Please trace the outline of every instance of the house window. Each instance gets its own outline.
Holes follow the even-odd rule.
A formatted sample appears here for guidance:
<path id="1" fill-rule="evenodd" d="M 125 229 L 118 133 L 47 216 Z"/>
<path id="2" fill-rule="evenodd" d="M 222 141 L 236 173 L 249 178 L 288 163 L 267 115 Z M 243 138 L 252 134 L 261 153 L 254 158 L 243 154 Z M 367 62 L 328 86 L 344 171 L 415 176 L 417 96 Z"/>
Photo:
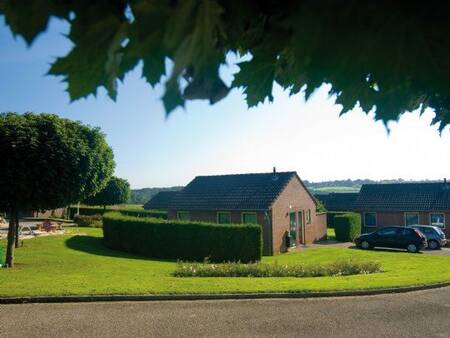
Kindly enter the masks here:
<path id="1" fill-rule="evenodd" d="M 181 211 L 177 212 L 177 219 L 181 221 L 189 221 L 190 219 L 190 213 L 186 211 Z"/>
<path id="2" fill-rule="evenodd" d="M 430 223 L 432 226 L 436 226 L 444 228 L 445 226 L 445 217 L 444 213 L 431 213 L 430 216 Z"/>
<path id="3" fill-rule="evenodd" d="M 376 212 L 368 212 L 364 213 L 364 225 L 367 227 L 376 227 L 377 225 L 377 216 Z"/>
<path id="4" fill-rule="evenodd" d="M 231 222 L 231 213 L 229 212 L 218 212 L 217 215 L 217 223 L 222 224 L 230 224 Z"/>
<path id="5" fill-rule="evenodd" d="M 405 224 L 406 226 L 413 225 L 418 225 L 419 223 L 419 214 L 417 213 L 405 213 Z"/>
<path id="6" fill-rule="evenodd" d="M 256 213 L 250 212 L 243 212 L 242 215 L 242 223 L 245 224 L 258 224 L 257 221 L 257 217 Z"/>
<path id="7" fill-rule="evenodd" d="M 311 222 L 311 211 L 312 210 L 308 209 L 305 216 L 306 220 L 306 224 L 310 224 Z"/>

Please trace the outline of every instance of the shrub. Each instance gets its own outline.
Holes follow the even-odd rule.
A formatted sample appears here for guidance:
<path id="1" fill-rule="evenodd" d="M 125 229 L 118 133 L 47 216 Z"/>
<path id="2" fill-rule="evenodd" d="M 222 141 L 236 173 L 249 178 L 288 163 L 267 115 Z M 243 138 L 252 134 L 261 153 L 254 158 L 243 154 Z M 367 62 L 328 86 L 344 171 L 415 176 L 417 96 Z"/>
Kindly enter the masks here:
<path id="1" fill-rule="evenodd" d="M 142 210 L 136 209 L 138 210 L 130 209 L 114 209 L 110 207 L 106 208 L 100 207 L 88 207 L 84 206 L 79 208 L 80 215 L 87 216 L 98 215 L 102 215 L 106 212 L 114 211 L 118 211 L 123 214 L 131 216 L 142 217 L 149 217 L 167 219 L 167 212 L 155 210 L 146 210 L 142 209 Z M 69 212 L 72 219 L 74 218 L 77 212 L 77 207 L 71 207 Z"/>
<path id="2" fill-rule="evenodd" d="M 359 214 L 355 213 L 347 213 L 343 214 L 334 216 L 334 224 L 336 239 L 337 241 L 346 242 L 353 242 L 356 236 L 358 236 L 361 232 L 361 218 Z"/>
<path id="3" fill-rule="evenodd" d="M 118 212 L 111 212 L 104 215 L 103 224 L 104 244 L 110 248 L 157 258 L 188 260 L 193 261 L 202 261 L 207 257 L 214 262 L 234 261 L 251 262 L 260 260 L 262 253 L 262 231 L 260 225 L 250 224 L 221 224 L 155 219 L 157 218 L 141 218 L 124 215 Z"/>
<path id="4" fill-rule="evenodd" d="M 179 262 L 176 269 L 173 274 L 176 277 L 311 277 L 334 276 L 345 276 L 359 274 L 366 274 L 379 272 L 383 271 L 379 262 L 367 261 L 365 262 L 348 259 L 346 260 L 339 260 L 327 265 L 314 264 L 304 265 L 306 264 L 288 265 L 268 264 L 254 263 L 250 264 L 234 263 L 212 264 L 202 263 L 187 263 Z"/>
<path id="5" fill-rule="evenodd" d="M 2 243 L 0 243 L 0 267 L 3 267 L 4 265 L 4 260 L 3 262 L 4 254 L 4 249 L 3 251 Z"/>
<path id="6" fill-rule="evenodd" d="M 76 215 L 74 218 L 74 222 L 80 227 L 102 227 L 102 215 L 94 215 L 90 216 L 82 215 Z"/>

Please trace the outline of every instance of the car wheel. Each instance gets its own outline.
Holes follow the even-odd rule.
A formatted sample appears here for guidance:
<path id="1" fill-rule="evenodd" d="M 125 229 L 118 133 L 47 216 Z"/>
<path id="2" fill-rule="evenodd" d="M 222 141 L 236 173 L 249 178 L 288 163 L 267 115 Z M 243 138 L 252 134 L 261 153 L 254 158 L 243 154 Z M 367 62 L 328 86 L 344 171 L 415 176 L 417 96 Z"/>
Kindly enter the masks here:
<path id="1" fill-rule="evenodd" d="M 361 248 L 366 250 L 371 248 L 371 247 L 370 243 L 366 241 L 362 241 L 360 245 L 361 247 Z"/>
<path id="2" fill-rule="evenodd" d="M 409 244 L 407 247 L 407 251 L 413 253 L 419 252 L 418 251 L 418 247 L 414 244 Z"/>
<path id="3" fill-rule="evenodd" d="M 430 240 L 428 243 L 428 245 L 429 249 L 434 250 L 440 249 L 440 246 L 438 242 L 434 240 Z"/>

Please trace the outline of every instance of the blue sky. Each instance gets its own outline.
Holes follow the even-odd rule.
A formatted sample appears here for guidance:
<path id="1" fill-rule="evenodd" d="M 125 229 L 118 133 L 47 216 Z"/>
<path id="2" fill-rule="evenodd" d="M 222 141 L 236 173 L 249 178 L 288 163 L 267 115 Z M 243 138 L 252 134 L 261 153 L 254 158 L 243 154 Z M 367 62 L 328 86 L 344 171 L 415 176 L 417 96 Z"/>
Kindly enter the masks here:
<path id="1" fill-rule="evenodd" d="M 450 173 L 450 128 L 446 128 L 440 137 L 436 127 L 429 125 L 434 113 L 428 110 L 421 118 L 417 112 L 405 114 L 399 121 L 389 124 L 392 133 L 388 135 L 382 124 L 373 120 L 372 114 L 367 115 L 357 108 L 339 119 L 340 108 L 326 94 L 326 86 L 317 91 L 307 103 L 300 94 L 290 97 L 277 86 L 274 87 L 274 101 L 248 110 L 242 92 L 234 89 L 227 98 L 212 106 L 205 101 L 189 102 L 184 110 L 179 108 L 167 120 L 160 99 L 163 88 L 159 85 L 152 89 L 141 77 L 140 67 L 129 73 L 124 82 L 119 85 L 119 93 L 116 103 L 109 99 L 102 88 L 97 95 L 71 103 L 60 78 L 45 75 L 52 60 L 70 50 L 72 44 L 61 34 L 67 32 L 67 24 L 53 19 L 47 33 L 39 37 L 29 50 L 21 38 L 14 39 L 0 16 L 0 111 L 15 111 L 21 113 L 27 111 L 52 113 L 101 127 L 114 151 L 116 163 L 116 175 L 128 179 L 133 188 L 160 186 L 184 185 L 196 175 L 271 171 L 274 165 L 279 170 L 296 170 L 303 179 L 314 181 L 354 178 L 388 179 L 393 178 L 416 179 L 441 179 Z M 226 81 L 231 81 L 236 59 L 229 57 L 230 65 L 221 70 Z"/>

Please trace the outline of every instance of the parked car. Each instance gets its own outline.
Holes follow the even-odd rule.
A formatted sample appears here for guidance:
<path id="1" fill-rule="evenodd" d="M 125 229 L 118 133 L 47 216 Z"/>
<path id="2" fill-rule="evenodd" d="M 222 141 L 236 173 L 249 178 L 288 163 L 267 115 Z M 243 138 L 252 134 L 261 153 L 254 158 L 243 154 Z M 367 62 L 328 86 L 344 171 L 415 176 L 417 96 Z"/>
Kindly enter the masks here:
<path id="1" fill-rule="evenodd" d="M 435 226 L 421 225 L 413 225 L 408 227 L 419 230 L 426 236 L 427 240 L 428 248 L 434 250 L 440 249 L 441 247 L 446 245 L 447 244 L 447 240 L 444 233 L 440 228 Z"/>
<path id="2" fill-rule="evenodd" d="M 361 235 L 355 239 L 356 246 L 366 250 L 375 247 L 400 248 L 405 249 L 409 252 L 418 252 L 427 246 L 427 239 L 423 233 L 420 230 L 407 227 L 394 226 L 390 227 L 385 227 L 374 232 Z"/>

